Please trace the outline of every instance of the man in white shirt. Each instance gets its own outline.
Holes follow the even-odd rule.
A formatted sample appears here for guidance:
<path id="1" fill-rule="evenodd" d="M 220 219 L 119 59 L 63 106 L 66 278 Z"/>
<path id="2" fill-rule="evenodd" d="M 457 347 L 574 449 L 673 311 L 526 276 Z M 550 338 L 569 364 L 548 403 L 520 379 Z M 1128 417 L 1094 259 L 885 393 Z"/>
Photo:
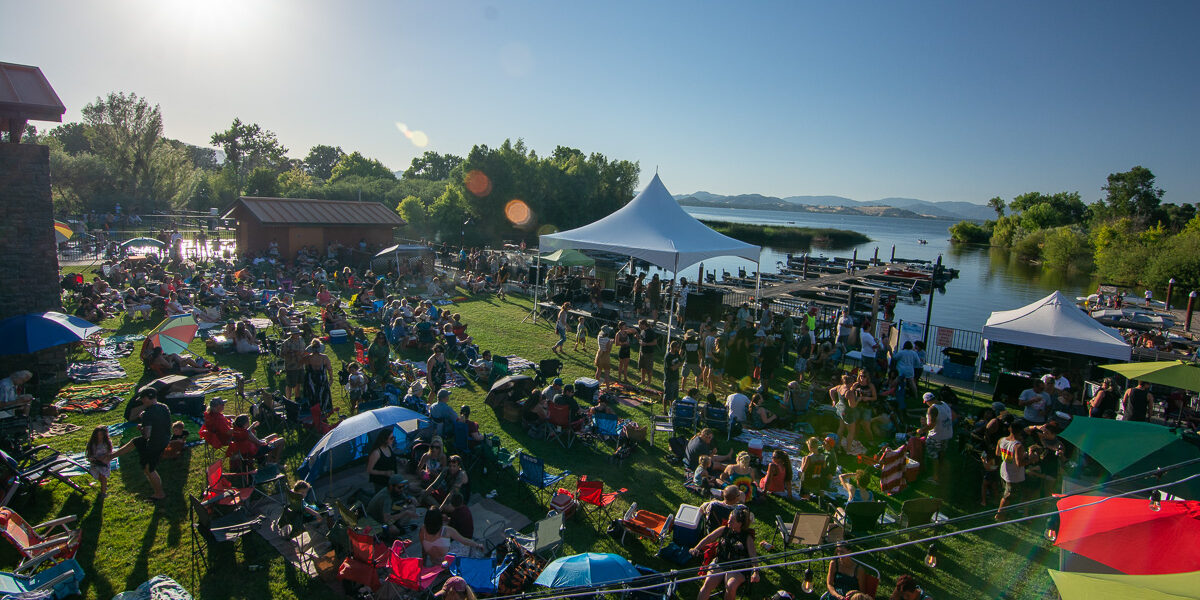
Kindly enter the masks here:
<path id="1" fill-rule="evenodd" d="M 727 396 L 726 403 L 730 417 L 738 421 L 743 424 L 747 422 L 748 414 L 748 408 L 750 404 L 750 400 L 745 394 L 741 393 L 740 388 L 735 386 L 733 392 Z"/>
<path id="2" fill-rule="evenodd" d="M 869 318 L 863 321 L 862 328 L 859 334 L 861 345 L 862 365 L 873 377 L 879 366 L 876 361 L 877 353 L 880 348 L 879 344 L 870 331 L 872 323 Z"/>
<path id="3" fill-rule="evenodd" d="M 1051 402 L 1049 394 L 1045 392 L 1043 380 L 1035 378 L 1031 388 L 1024 390 L 1019 397 L 1018 403 L 1024 410 L 1023 419 L 1032 424 L 1044 424 L 1046 420 L 1046 414 Z"/>
<path id="4" fill-rule="evenodd" d="M 927 433 L 925 445 L 925 457 L 933 463 L 933 477 L 927 482 L 936 485 L 944 463 L 942 459 L 948 443 L 953 437 L 953 424 L 954 414 L 952 408 L 943 401 L 939 401 L 933 393 L 927 392 L 923 396 L 923 402 L 928 407 L 923 431 Z"/>

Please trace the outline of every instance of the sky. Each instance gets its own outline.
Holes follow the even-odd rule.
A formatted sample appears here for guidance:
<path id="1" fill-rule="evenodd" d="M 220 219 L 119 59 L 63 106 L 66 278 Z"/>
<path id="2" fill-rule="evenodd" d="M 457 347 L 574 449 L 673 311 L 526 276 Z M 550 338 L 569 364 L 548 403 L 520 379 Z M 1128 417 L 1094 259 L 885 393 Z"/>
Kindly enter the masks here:
<path id="1" fill-rule="evenodd" d="M 315 144 L 336 145 L 380 160 L 397 171 L 427 150 L 465 156 L 473 146 L 520 139 L 542 156 L 563 145 L 641 164 L 641 188 L 657 170 L 672 193 L 838 195 L 860 200 L 898 197 L 982 203 L 1031 191 L 1078 191 L 1089 202 L 1102 197 L 1106 176 L 1141 164 L 1154 172 L 1168 202 L 1200 201 L 1200 116 L 1200 36 L 1194 35 L 1200 3 L 1180 1 L 1132 2 L 881 2 L 537 1 L 263 0 L 0 0 L 6 31 L 0 38 L 0 61 L 40 66 L 67 107 L 65 121 L 79 121 L 82 106 L 111 91 L 133 92 L 162 107 L 167 136 L 203 146 L 236 117 L 272 130 L 297 159 Z"/>

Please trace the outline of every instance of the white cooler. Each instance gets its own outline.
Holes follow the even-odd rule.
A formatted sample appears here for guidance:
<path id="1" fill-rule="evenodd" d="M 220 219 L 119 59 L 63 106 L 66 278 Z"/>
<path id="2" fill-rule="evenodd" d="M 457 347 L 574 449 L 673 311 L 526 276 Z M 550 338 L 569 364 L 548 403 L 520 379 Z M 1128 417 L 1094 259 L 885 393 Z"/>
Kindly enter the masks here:
<path id="1" fill-rule="evenodd" d="M 675 543 L 685 548 L 690 548 L 702 539 L 701 521 L 702 517 L 700 507 L 688 504 L 681 504 L 675 516 L 673 528 L 673 538 Z"/>

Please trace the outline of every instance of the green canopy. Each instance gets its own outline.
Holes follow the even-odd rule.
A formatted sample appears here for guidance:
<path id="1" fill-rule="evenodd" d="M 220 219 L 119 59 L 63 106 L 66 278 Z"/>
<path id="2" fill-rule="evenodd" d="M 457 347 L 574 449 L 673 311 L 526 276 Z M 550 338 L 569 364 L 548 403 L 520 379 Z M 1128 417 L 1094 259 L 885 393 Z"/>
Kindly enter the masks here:
<path id="1" fill-rule="evenodd" d="M 1048 569 L 1062 600 L 1168 600 L 1197 598 L 1200 587 L 1200 572 L 1157 575 L 1131 575 L 1065 572 Z"/>
<path id="2" fill-rule="evenodd" d="M 1098 462 L 1116 478 L 1138 474 L 1200 458 L 1200 449 L 1183 440 L 1179 434 L 1166 427 L 1149 423 L 1082 417 L 1075 417 L 1059 436 Z M 1200 498 L 1200 480 L 1193 480 L 1173 486 L 1163 486 L 1169 493 L 1188 499 Z M 1200 462 L 1166 472 L 1163 476 L 1163 482 L 1176 481 L 1200 471 Z"/>
<path id="3" fill-rule="evenodd" d="M 595 260 L 577 250 L 571 249 L 560 249 L 550 254 L 541 256 L 541 260 L 544 262 L 557 265 L 570 267 L 577 266 L 590 266 L 595 264 Z"/>
<path id="4" fill-rule="evenodd" d="M 1101 365 L 1102 368 L 1116 372 L 1129 379 L 1140 380 L 1176 388 L 1200 392 L 1200 367 L 1191 362 L 1179 360 L 1168 361 L 1123 363 Z"/>

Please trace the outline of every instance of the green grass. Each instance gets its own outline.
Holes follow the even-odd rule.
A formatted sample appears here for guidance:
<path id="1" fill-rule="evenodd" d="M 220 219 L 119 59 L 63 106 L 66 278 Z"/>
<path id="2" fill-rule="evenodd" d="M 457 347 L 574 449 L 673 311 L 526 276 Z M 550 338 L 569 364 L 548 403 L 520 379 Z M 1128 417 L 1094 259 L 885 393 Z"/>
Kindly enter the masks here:
<path id="1" fill-rule="evenodd" d="M 85 541 L 78 557 L 87 572 L 84 588 L 86 598 L 109 598 L 160 573 L 175 578 L 200 598 L 325 598 L 333 595 L 325 584 L 292 569 L 270 546 L 253 534 L 235 546 L 215 551 L 216 567 L 191 569 L 186 496 L 202 489 L 204 462 L 201 448 L 159 469 L 170 498 L 157 508 L 139 499 L 150 492 L 133 456 L 112 476 L 108 498 L 98 502 L 94 490 L 80 496 L 61 486 L 40 489 L 17 509 L 34 523 L 65 514 L 79 514 Z M 886 597 L 896 576 L 911 571 L 935 598 L 1041 598 L 1054 593 L 1044 567 L 1056 562 L 1035 524 L 1015 524 L 956 538 L 940 545 L 940 568 L 931 571 L 922 565 L 925 548 L 911 547 L 864 559 L 884 573 L 879 596 Z M 578 445 L 566 451 L 555 442 L 531 440 L 519 426 L 502 421 L 484 402 L 485 390 L 473 384 L 453 392 L 452 405 L 468 404 L 485 432 L 499 434 L 505 448 L 524 448 L 545 459 L 552 472 L 568 468 L 572 474 L 563 486 L 573 490 L 577 474 L 602 479 L 611 486 L 629 488 L 612 512 L 623 512 L 630 501 L 661 514 L 673 513 L 680 503 L 699 504 L 703 500 L 683 488 L 682 468 L 668 464 L 665 436 L 659 436 L 657 448 L 642 448 L 622 466 L 612 465 L 607 454 Z M 520 322 L 531 305 L 526 299 L 481 297 L 455 305 L 481 348 L 536 360 L 551 357 L 549 349 L 557 337 L 542 319 L 535 325 Z M 567 525 L 565 554 L 589 551 L 622 553 L 635 562 L 659 569 L 669 569 L 648 546 L 631 538 L 624 549 L 603 533 L 606 525 L 576 517 Z M 938 491 L 921 482 L 896 497 L 884 497 L 895 510 L 904 499 L 940 494 L 948 503 L 943 512 L 955 516 L 979 511 L 977 478 L 965 474 Z M 536 520 L 547 510 L 527 487 L 517 483 L 512 470 L 484 475 L 473 473 L 473 489 L 481 494 L 496 488 L 499 500 Z M 199 339 L 189 349 L 255 379 L 248 387 L 274 386 L 274 376 L 266 371 L 266 360 L 234 355 L 207 356 Z M 817 511 L 813 504 L 770 498 L 753 506 L 760 540 L 769 539 L 775 516 Z M 65 418 L 83 429 L 45 442 L 60 450 L 82 450 L 91 427 L 121 421 L 120 411 Z M 777 588 L 799 593 L 799 569 L 771 569 L 749 595 L 754 598 L 767 597 Z M 567 381 L 592 373 L 593 338 L 588 353 L 567 351 L 563 376 Z M 294 468 L 317 438 L 303 434 L 290 440 L 284 460 Z M 147 331 L 158 321 L 125 324 L 112 319 L 103 325 L 123 333 Z M 335 370 L 353 355 L 352 345 L 328 345 Z M 637 408 L 618 405 L 621 416 L 648 423 L 652 406 Z M 132 381 L 138 380 L 142 370 L 136 355 L 122 361 Z M 16 554 L 6 546 L 0 550 L 0 565 L 15 565 Z M 681 597 L 694 597 L 697 586 L 684 586 Z M 961 526 L 966 527 L 992 522 L 989 516 Z M 813 565 L 821 581 L 827 563 Z M 830 430 L 830 423 L 815 422 L 818 432 Z M 335 402 L 346 409 L 342 396 L 335 391 Z M 722 451 L 739 443 L 720 443 Z M 850 461 L 842 462 L 847 469 L 856 468 Z"/>

